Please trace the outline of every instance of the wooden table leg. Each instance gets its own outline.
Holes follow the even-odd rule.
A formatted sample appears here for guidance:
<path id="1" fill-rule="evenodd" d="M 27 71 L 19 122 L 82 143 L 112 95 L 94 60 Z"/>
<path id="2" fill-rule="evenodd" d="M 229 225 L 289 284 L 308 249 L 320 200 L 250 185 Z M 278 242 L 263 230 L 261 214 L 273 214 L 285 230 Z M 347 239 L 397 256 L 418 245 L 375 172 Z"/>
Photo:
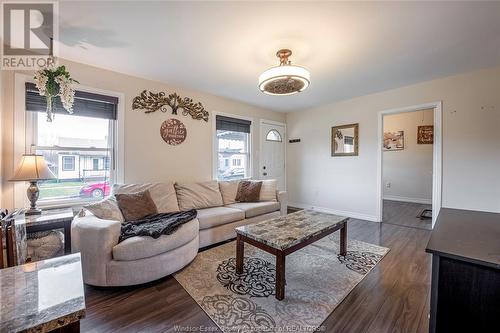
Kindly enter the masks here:
<path id="1" fill-rule="evenodd" d="M 244 248 L 244 242 L 239 234 L 237 234 L 236 247 L 236 273 L 238 274 L 242 274 L 243 272 L 243 268 Z"/>
<path id="2" fill-rule="evenodd" d="M 276 258 L 276 279 L 275 296 L 277 300 L 282 300 L 284 299 L 285 291 L 285 254 L 281 251 L 277 253 Z"/>
<path id="3" fill-rule="evenodd" d="M 347 253 L 347 224 L 348 223 L 344 222 L 343 226 L 340 230 L 340 255 L 345 256 Z"/>

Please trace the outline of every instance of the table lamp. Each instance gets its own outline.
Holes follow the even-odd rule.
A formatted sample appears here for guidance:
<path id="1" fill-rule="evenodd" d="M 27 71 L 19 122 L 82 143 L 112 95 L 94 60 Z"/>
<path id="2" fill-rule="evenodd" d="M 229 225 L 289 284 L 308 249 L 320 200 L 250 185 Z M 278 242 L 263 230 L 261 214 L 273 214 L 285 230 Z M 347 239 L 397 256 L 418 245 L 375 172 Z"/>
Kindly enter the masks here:
<path id="1" fill-rule="evenodd" d="M 36 202 L 39 197 L 39 190 L 37 184 L 38 181 L 52 179 L 56 178 L 49 168 L 43 156 L 34 154 L 24 154 L 13 177 L 10 181 L 28 181 L 30 184 L 27 190 L 27 196 L 31 204 L 29 209 L 25 213 L 25 215 L 41 215 L 41 209 L 36 208 Z"/>

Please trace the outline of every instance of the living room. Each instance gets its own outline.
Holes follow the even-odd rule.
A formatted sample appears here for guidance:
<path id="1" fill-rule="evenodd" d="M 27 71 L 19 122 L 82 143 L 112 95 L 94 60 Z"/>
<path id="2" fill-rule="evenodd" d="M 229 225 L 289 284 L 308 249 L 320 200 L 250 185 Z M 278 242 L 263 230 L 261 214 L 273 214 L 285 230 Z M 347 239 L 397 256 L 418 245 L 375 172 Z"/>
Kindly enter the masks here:
<path id="1" fill-rule="evenodd" d="M 486 332 L 500 322 L 500 245 L 500 93 L 500 2 L 286 2 L 64 1 L 2 2 L 2 69 L 0 73 L 0 206 L 2 214 L 0 245 L 0 332 L 34 331 L 133 332 L 215 331 L 229 332 L 304 331 L 351 332 L 431 332 L 473 329 Z M 416 177 L 407 153 L 427 151 L 425 179 Z M 399 185 L 410 180 L 410 190 L 425 182 L 426 197 L 394 194 Z M 414 115 L 416 123 L 388 122 L 394 115 Z M 399 176 L 386 164 L 399 158 Z"/>

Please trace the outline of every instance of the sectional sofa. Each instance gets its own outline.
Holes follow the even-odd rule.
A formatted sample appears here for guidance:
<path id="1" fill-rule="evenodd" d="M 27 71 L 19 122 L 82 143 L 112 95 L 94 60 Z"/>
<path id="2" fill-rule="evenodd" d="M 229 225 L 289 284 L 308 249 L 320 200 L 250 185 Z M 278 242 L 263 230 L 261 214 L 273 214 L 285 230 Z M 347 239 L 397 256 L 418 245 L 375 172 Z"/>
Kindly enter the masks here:
<path id="1" fill-rule="evenodd" d="M 238 181 L 222 182 L 215 181 L 192 183 L 176 183 L 172 182 L 137 184 L 114 185 L 113 193 L 132 193 L 148 190 L 160 213 L 197 209 L 197 218 L 181 226 L 175 233 L 154 239 L 150 237 L 133 237 L 119 242 L 121 223 L 120 219 L 99 219 L 87 210 L 75 218 L 72 224 L 72 252 L 81 252 L 84 283 L 97 286 L 120 286 L 142 284 L 171 274 L 184 267 L 196 257 L 198 249 L 230 239 L 235 237 L 234 227 L 255 223 L 286 214 L 287 206 L 286 192 L 276 191 L 276 180 L 264 181 L 260 194 L 260 202 L 235 202 Z"/>

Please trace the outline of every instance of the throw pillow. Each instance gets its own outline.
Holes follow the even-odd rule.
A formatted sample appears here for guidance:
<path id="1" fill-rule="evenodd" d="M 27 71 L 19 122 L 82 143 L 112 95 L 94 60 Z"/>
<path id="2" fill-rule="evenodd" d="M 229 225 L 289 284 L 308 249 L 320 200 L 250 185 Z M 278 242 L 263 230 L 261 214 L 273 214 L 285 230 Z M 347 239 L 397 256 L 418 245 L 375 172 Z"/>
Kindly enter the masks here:
<path id="1" fill-rule="evenodd" d="M 262 183 L 261 181 L 255 182 L 257 181 L 241 181 L 239 184 L 237 193 L 236 197 L 236 201 L 243 202 L 258 202 L 259 200 Z"/>
<path id="2" fill-rule="evenodd" d="M 239 181 L 220 181 L 219 184 L 220 191 L 222 195 L 223 203 L 225 205 L 236 203 L 236 197 L 238 190 Z"/>
<path id="3" fill-rule="evenodd" d="M 94 203 L 89 204 L 84 206 L 85 209 L 89 211 L 95 216 L 100 219 L 120 221 L 118 222 L 124 222 L 124 219 L 117 202 L 114 197 L 110 197 L 101 201 Z"/>
<path id="4" fill-rule="evenodd" d="M 263 180 L 262 182 L 262 186 L 260 192 L 260 201 L 277 201 L 276 197 L 277 185 L 277 180 L 273 179 L 274 180 Z"/>
<path id="5" fill-rule="evenodd" d="M 157 208 L 154 202 L 151 197 L 149 190 L 135 193 L 123 194 L 115 194 L 116 199 L 119 207 L 123 215 L 125 222 L 137 221 L 149 215 L 158 214 Z"/>

